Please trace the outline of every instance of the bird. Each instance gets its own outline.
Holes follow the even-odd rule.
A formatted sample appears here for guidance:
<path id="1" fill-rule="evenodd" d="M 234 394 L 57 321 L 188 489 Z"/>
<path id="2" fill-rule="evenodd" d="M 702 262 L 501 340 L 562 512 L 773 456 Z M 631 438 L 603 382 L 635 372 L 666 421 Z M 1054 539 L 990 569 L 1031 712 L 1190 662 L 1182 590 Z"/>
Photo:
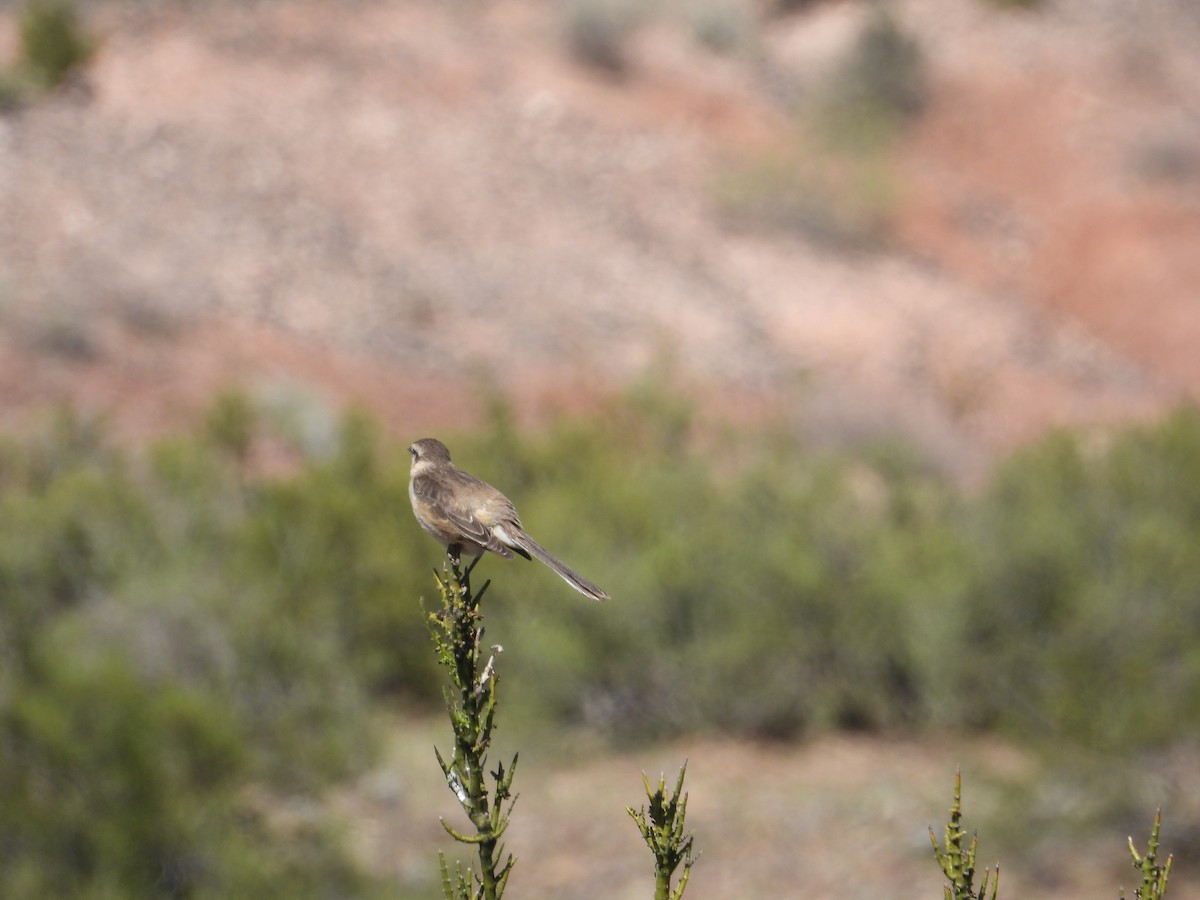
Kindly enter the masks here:
<path id="1" fill-rule="evenodd" d="M 526 533 L 513 503 L 496 488 L 453 465 L 448 447 L 435 438 L 422 438 L 408 447 L 411 458 L 409 494 L 413 512 L 420 526 L 441 544 L 456 563 L 464 552 L 478 560 L 486 550 L 509 560 L 516 554 L 528 559 L 535 558 L 547 566 L 579 593 L 598 601 L 609 599 L 609 595 L 597 585 L 572 569 L 545 549 Z"/>

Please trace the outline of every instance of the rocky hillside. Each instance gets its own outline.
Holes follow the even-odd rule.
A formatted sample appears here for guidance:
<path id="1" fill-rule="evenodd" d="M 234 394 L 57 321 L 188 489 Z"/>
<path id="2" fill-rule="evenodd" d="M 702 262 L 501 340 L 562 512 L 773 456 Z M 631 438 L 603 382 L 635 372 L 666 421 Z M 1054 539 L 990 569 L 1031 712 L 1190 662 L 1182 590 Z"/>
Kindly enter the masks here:
<path id="1" fill-rule="evenodd" d="M 510 392 L 530 418 L 586 407 L 590 399 L 659 365 L 723 414 L 745 418 L 781 410 L 821 440 L 846 441 L 900 427 L 951 470 L 967 474 L 1053 424 L 1126 421 L 1200 393 L 1200 16 L 1189 0 L 1060 0 L 1021 10 L 986 1 L 899 0 L 888 9 L 897 28 L 920 50 L 920 108 L 867 167 L 849 164 L 823 140 L 821 119 L 804 113 L 843 73 L 873 12 L 861 2 L 792 3 L 790 12 L 716 0 L 656 4 L 654 12 L 611 2 L 384 0 L 89 4 L 88 24 L 103 40 L 82 80 L 0 120 L 0 417 L 10 424 L 61 398 L 109 415 L 131 437 L 177 426 L 226 382 L 371 406 L 404 435 L 472 421 L 481 383 Z M 812 228 L 878 183 L 884 186 L 869 242 Z M 15 55 L 15 6 L 0 5 L 0 55 Z M 766 200 L 798 196 L 799 213 L 760 215 Z M 824 166 L 802 177 L 812 147 Z"/>

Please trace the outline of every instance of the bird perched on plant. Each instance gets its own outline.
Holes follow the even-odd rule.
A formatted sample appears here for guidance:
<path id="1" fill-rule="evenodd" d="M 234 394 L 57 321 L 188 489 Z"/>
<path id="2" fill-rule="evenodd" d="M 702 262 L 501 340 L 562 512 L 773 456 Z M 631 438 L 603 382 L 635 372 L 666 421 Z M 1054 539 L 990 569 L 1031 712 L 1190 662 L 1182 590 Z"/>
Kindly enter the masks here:
<path id="1" fill-rule="evenodd" d="M 424 438 L 410 445 L 411 465 L 409 493 L 414 514 L 420 526 L 446 548 L 449 555 L 457 561 L 464 552 L 477 560 L 486 550 L 511 560 L 515 552 L 527 559 L 535 558 L 546 565 L 577 591 L 595 600 L 609 599 L 607 593 L 548 552 L 525 532 L 513 503 L 497 489 L 455 466 L 445 445 L 436 439 Z"/>

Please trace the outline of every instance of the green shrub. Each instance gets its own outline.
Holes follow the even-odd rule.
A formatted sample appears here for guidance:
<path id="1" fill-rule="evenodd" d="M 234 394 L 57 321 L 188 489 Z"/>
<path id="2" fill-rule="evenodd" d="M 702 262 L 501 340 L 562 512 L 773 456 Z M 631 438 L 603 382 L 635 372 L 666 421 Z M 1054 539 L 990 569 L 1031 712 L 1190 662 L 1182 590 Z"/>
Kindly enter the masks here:
<path id="1" fill-rule="evenodd" d="M 922 111 L 927 101 L 928 91 L 925 57 L 919 42 L 903 28 L 885 5 L 878 4 L 850 54 L 835 74 L 827 104 L 837 107 L 834 121 L 849 129 L 845 139 L 863 139 L 865 129 L 885 128 L 901 123 Z"/>
<path id="2" fill-rule="evenodd" d="M 1152 428 L 1130 430 L 1097 447 L 1069 433 L 1052 436 L 1008 461 L 978 497 L 962 497 L 914 458 L 873 452 L 841 459 L 815 453 L 790 436 L 770 432 L 734 438 L 701 427 L 693 410 L 668 394 L 642 390 L 619 398 L 597 420 L 566 421 L 538 435 L 520 435 L 501 407 L 481 434 L 449 439 L 457 461 L 514 496 L 533 535 L 609 590 L 616 600 L 602 609 L 574 602 L 541 567 L 487 557 L 476 575 L 504 575 L 488 602 L 513 613 L 491 618 L 497 641 L 511 648 L 514 715 L 597 723 L 632 737 L 706 727 L 783 736 L 829 727 L 990 727 L 1119 749 L 1156 745 L 1178 736 L 1200 691 L 1200 559 L 1200 414 L 1188 409 Z M 372 695 L 422 703 L 436 700 L 436 670 L 414 600 L 432 587 L 428 573 L 441 554 L 414 523 L 407 502 L 407 458 L 360 416 L 347 419 L 333 450 L 284 477 L 246 481 L 243 462 L 248 430 L 267 426 L 229 400 L 207 427 L 220 441 L 174 438 L 135 463 L 105 446 L 92 425 L 66 416 L 38 446 L 0 448 L 0 568 L 7 657 L 21 667 L 46 627 L 63 616 L 104 616 L 144 642 L 209 641 L 190 650 L 200 676 L 218 683 L 236 670 L 248 723 L 274 709 L 279 734 L 297 733 L 335 707 L 361 718 Z M 268 693 L 280 671 L 296 671 L 291 694 Z M 350 752 L 334 738 L 331 759 Z M 245 663 L 217 665 L 224 652 Z"/>
<path id="3" fill-rule="evenodd" d="M 923 109 L 927 96 L 924 55 L 915 39 L 905 32 L 885 7 L 879 5 L 848 55 L 799 106 L 796 129 L 773 144 L 723 162 L 711 180 L 711 195 L 720 214 L 736 225 L 759 226 L 793 232 L 829 247 L 852 251 L 877 249 L 887 244 L 900 191 L 891 164 L 891 152 L 904 125 Z"/>
<path id="4" fill-rule="evenodd" d="M 505 566 L 504 585 L 488 601 L 511 606 L 521 626 L 496 638 L 510 650 L 506 670 L 521 685 L 512 691 L 540 714 L 598 725 L 608 733 L 636 738 L 704 727 L 779 737 L 840 725 L 872 727 L 904 723 L 915 715 L 900 604 L 882 610 L 857 585 L 878 535 L 874 511 L 852 493 L 844 467 L 785 438 L 713 448 L 713 452 L 737 461 L 730 471 L 717 472 L 714 456 L 693 449 L 697 433 L 670 405 L 650 418 L 625 406 L 591 424 L 574 423 L 499 458 L 489 450 L 480 474 L 519 497 L 524 522 L 535 535 L 558 536 L 550 548 L 602 583 L 615 599 L 601 609 L 569 602 L 532 567 Z M 476 458 L 469 442 L 456 455 L 469 469 Z M 506 616 L 498 615 L 492 629 L 504 629 Z M 502 563 L 484 560 L 483 575 Z M 587 522 L 588 540 L 579 534 L 579 522 Z M 522 471 L 540 473 L 528 481 Z"/>
<path id="5" fill-rule="evenodd" d="M 891 232 L 897 189 L 886 158 L 875 149 L 845 153 L 838 149 L 833 152 L 794 136 L 725 162 L 711 178 L 709 191 L 719 215 L 736 227 L 762 228 L 795 234 L 827 248 L 845 251 L 871 251 L 884 246 Z"/>
<path id="6" fill-rule="evenodd" d="M 875 446 L 833 458 L 776 429 L 723 432 L 671 393 L 643 385 L 611 402 L 594 420 L 565 420 L 536 434 L 519 433 L 504 406 L 494 403 L 487 427 L 470 436 L 445 436 L 459 463 L 513 496 L 532 535 L 612 593 L 610 604 L 584 603 L 541 566 L 486 557 L 473 577 L 498 579 L 486 598 L 490 640 L 505 646 L 506 720 L 544 727 L 589 723 L 619 742 L 704 730 L 784 739 L 832 728 L 998 730 L 1021 741 L 1129 755 L 1194 738 L 1200 709 L 1200 412 L 1187 408 L 1157 424 L 1106 436 L 1053 435 L 1009 459 L 981 492 L 964 496 L 909 454 Z M 381 703 L 436 704 L 438 677 L 417 597 L 430 596 L 441 551 L 414 523 L 407 499 L 407 457 L 363 416 L 348 415 L 311 454 L 296 440 L 293 472 L 252 478 L 252 448 L 261 440 L 287 442 L 251 402 L 226 397 L 197 436 L 178 436 L 137 454 L 110 447 L 99 424 L 64 412 L 33 438 L 0 440 L 0 787 L 0 895 L 144 896 L 160 876 L 201 896 L 259 896 L 265 884 L 348 883 L 357 877 L 321 819 L 297 833 L 274 824 L 279 795 L 310 795 L 370 761 L 372 711 Z"/>
<path id="7" fill-rule="evenodd" d="M 217 698 L 174 686 L 145 684 L 126 660 L 109 658 L 77 659 L 78 643 L 49 641 L 37 677 L 26 682 L 0 714 L 5 759 L 0 769 L 6 799 L 0 819 L 0 831 L 4 836 L 4 878 L 17 872 L 16 880 L 5 884 L 5 896 L 64 896 L 102 884 L 147 892 L 155 883 L 183 884 L 196 878 L 188 871 L 203 864 L 203 838 L 196 832 L 213 826 L 240 774 L 240 744 Z"/>
<path id="8" fill-rule="evenodd" d="M 18 57 L 12 65 L 0 71 L 0 113 L 16 109 L 58 86 L 90 60 L 96 50 L 97 42 L 80 22 L 74 0 L 27 0 L 21 8 L 18 21 Z M 51 323 L 36 339 L 49 349 L 69 358 L 89 359 L 97 352 L 91 336 L 74 322 Z"/>
<path id="9" fill-rule="evenodd" d="M 975 705 L 987 721 L 1003 723 L 1024 734 L 1115 749 L 1155 746 L 1181 736 L 1195 717 L 1200 665 L 1194 639 L 1200 624 L 1200 564 L 1194 551 L 1200 536 L 1200 414 L 1189 408 L 1150 429 L 1136 429 L 1116 437 L 1107 449 L 1090 449 L 1078 436 L 1056 435 L 1008 462 L 980 503 L 973 538 L 978 577 L 964 598 L 969 611 L 964 637 L 976 655 Z"/>
<path id="10" fill-rule="evenodd" d="M 572 54 L 581 61 L 595 68 L 612 73 L 623 73 L 627 66 L 626 45 L 629 38 L 641 23 L 645 14 L 642 6 L 635 0 L 563 0 L 564 29 L 567 42 Z"/>
<path id="11" fill-rule="evenodd" d="M 73 0 L 29 0 L 23 8 L 19 19 L 20 67 L 42 90 L 58 86 L 74 70 L 85 64 L 93 54 L 96 44 L 80 22 Z"/>
<path id="12" fill-rule="evenodd" d="M 937 727 L 998 728 L 1018 737 L 1132 750 L 1186 737 L 1200 690 L 1200 564 L 1193 550 L 1200 536 L 1200 415 L 1188 409 L 1153 429 L 1133 429 L 1103 450 L 1087 451 L 1081 438 L 1058 434 L 1012 459 L 978 498 L 964 498 L 927 470 L 891 457 L 864 457 L 856 462 L 821 457 L 786 436 L 697 450 L 699 432 L 682 417 L 683 430 L 623 407 L 594 424 L 572 423 L 525 442 L 487 435 L 457 444 L 455 458 L 516 496 L 526 525 L 556 552 L 605 586 L 615 600 L 601 610 L 560 597 L 538 568 L 485 559 L 483 576 L 502 567 L 504 584 L 488 601 L 514 610 L 493 620 L 498 631 L 511 616 L 521 624 L 496 639 L 512 650 L 507 669 L 538 715 L 596 724 L 628 738 L 700 728 L 784 736 L 830 727 L 886 728 Z"/>
<path id="13" fill-rule="evenodd" d="M 0 697 L 0 893 L 7 897 L 78 896 L 287 896 L 327 882 L 333 895 L 370 891 L 321 819 L 301 831 L 281 831 L 272 823 L 272 796 L 313 791 L 355 770 L 370 758 L 366 684 L 350 661 L 353 648 L 335 628 L 337 597 L 329 596 L 319 615 L 303 616 L 273 571 L 242 550 L 256 495 L 244 486 L 234 453 L 203 439 L 174 439 L 139 460 L 110 448 L 94 424 L 65 413 L 38 439 L 0 447 Z"/>
<path id="14" fill-rule="evenodd" d="M 29 90 L 28 84 L 17 72 L 0 70 L 0 113 L 6 112 L 19 108 L 26 98 Z"/>
<path id="15" fill-rule="evenodd" d="M 1034 10 L 1044 5 L 1044 0 L 986 0 L 992 5 L 1006 9 L 1029 10 Z"/>
<path id="16" fill-rule="evenodd" d="M 686 21 L 695 40 L 716 53 L 729 54 L 747 50 L 754 45 L 757 38 L 757 24 L 754 10 L 736 0 L 691 0 L 684 10 Z"/>

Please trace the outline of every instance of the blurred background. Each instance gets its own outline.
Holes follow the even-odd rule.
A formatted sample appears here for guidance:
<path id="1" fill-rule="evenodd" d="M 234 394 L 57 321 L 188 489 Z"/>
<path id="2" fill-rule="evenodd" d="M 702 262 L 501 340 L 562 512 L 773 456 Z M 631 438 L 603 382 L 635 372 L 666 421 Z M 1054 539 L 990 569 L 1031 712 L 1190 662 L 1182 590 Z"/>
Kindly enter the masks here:
<path id="1" fill-rule="evenodd" d="M 980 828 L 980 865 L 1003 864 L 1002 897 L 1111 897 L 1136 884 L 1125 837 L 1143 842 L 1161 805 L 1173 898 L 1200 897 L 1200 159 L 1200 5 L 1172 0 L 2 0 L 0 15 L 0 895 L 7 897 L 440 897 L 437 849 L 454 852 L 437 819 L 459 815 L 431 751 L 450 742 L 425 621 L 441 552 L 411 521 L 405 446 L 430 434 L 515 500 L 531 533 L 614 596 L 606 605 L 584 603 L 543 568 L 488 559 L 488 638 L 503 646 L 500 752 L 520 751 L 511 892 L 524 898 L 633 898 L 650 894 L 651 862 L 622 806 L 640 803 L 641 777 L 688 763 L 689 821 L 702 852 L 687 897 L 938 897 L 942 889 L 926 826 L 941 832 L 960 766 L 968 828 Z"/>

